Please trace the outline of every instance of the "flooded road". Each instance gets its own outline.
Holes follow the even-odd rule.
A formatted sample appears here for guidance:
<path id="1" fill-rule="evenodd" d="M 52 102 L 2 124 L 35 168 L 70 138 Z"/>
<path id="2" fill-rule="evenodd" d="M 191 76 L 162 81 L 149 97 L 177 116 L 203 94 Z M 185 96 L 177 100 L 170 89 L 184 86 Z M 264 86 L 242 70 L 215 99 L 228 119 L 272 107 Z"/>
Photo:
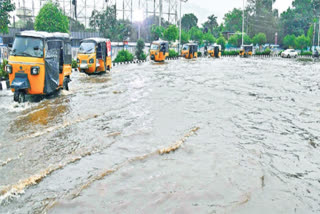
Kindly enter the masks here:
<path id="1" fill-rule="evenodd" d="M 293 60 L 224 58 L 219 60 L 208 59 L 168 61 L 164 64 L 135 64 L 116 67 L 109 74 L 98 76 L 89 76 L 79 73 L 73 73 L 70 91 L 61 91 L 59 96 L 40 101 L 14 104 L 11 91 L 0 91 L 0 213 L 267 213 L 320 213 L 320 65 L 312 62 L 304 63 Z"/>

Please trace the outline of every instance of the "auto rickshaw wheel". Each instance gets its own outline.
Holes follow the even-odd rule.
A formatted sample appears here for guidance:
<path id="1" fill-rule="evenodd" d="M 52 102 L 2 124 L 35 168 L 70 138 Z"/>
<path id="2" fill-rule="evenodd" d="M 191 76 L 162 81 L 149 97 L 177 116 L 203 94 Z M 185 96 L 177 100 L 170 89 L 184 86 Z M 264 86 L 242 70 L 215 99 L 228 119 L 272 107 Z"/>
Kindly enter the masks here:
<path id="1" fill-rule="evenodd" d="M 14 101 L 20 103 L 24 103 L 26 101 L 25 96 L 25 92 L 23 91 L 15 91 L 14 94 Z"/>
<path id="2" fill-rule="evenodd" d="M 67 75 L 64 79 L 63 84 L 63 89 L 69 91 L 68 83 L 70 82 L 69 76 L 68 78 Z"/>

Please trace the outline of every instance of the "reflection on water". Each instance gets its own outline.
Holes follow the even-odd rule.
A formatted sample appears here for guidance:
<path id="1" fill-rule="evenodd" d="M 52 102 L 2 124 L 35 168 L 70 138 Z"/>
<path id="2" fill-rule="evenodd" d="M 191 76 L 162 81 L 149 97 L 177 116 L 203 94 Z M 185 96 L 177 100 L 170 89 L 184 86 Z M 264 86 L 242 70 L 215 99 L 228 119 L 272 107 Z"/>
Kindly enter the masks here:
<path id="1" fill-rule="evenodd" d="M 110 74 L 90 76 L 77 72 L 73 73 L 70 91 L 53 98 L 24 104 L 12 104 L 12 93 L 2 91 L 0 95 L 0 123 L 6 125 L 0 127 L 0 213 L 164 213 L 320 213 L 319 184 L 320 110 L 319 93 L 320 66 L 315 62 L 297 62 L 293 60 L 250 58 L 246 59 L 234 58 L 210 59 L 200 58 L 192 60 L 183 59 L 161 63 L 132 64 L 115 67 Z"/>

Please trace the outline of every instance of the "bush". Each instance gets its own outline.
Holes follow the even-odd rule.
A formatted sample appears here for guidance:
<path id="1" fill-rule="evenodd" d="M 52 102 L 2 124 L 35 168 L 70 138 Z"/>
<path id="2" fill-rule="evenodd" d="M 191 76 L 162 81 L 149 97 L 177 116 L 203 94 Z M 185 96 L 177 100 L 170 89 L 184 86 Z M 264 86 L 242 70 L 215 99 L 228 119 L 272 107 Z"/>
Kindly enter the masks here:
<path id="1" fill-rule="evenodd" d="M 198 52 L 197 55 L 198 53 L 198 57 L 202 57 L 202 52 Z"/>
<path id="2" fill-rule="evenodd" d="M 303 56 L 312 56 L 312 52 L 308 51 L 304 51 L 306 52 L 301 52 L 300 55 Z"/>
<path id="3" fill-rule="evenodd" d="M 5 67 L 8 63 L 8 61 L 4 59 L 2 64 L 0 64 L 0 79 L 8 79 L 8 74 L 5 70 Z"/>
<path id="4" fill-rule="evenodd" d="M 72 68 L 77 68 L 78 67 L 77 62 L 77 60 L 73 60 L 72 58 L 72 65 L 71 63 Z"/>
<path id="5" fill-rule="evenodd" d="M 271 50 L 268 48 L 265 49 L 265 50 L 261 52 L 257 51 L 256 51 L 255 55 L 270 55 L 271 54 Z"/>
<path id="6" fill-rule="evenodd" d="M 171 49 L 169 51 L 169 56 L 170 58 L 177 57 L 178 57 L 178 54 L 175 50 Z"/>
<path id="7" fill-rule="evenodd" d="M 230 56 L 239 55 L 239 51 L 222 51 L 221 55 L 226 56 Z"/>
<path id="8" fill-rule="evenodd" d="M 136 52 L 135 53 L 138 60 L 144 60 L 146 59 L 146 55 L 143 50 L 144 50 L 145 44 L 143 40 L 139 39 L 137 42 L 136 48 Z"/>
<path id="9" fill-rule="evenodd" d="M 113 61 L 117 63 L 120 62 L 125 62 L 132 61 L 134 57 L 133 54 L 132 55 L 129 51 L 125 50 L 120 50 L 122 51 L 119 51 L 115 60 Z"/>

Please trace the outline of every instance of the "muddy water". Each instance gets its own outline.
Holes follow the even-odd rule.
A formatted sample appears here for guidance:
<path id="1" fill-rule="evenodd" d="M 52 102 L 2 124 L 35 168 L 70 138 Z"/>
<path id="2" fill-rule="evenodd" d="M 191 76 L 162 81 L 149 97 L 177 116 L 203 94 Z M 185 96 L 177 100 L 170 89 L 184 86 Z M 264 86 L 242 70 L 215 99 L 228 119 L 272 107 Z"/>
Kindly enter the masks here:
<path id="1" fill-rule="evenodd" d="M 170 61 L 163 64 L 126 65 L 114 68 L 110 74 L 95 76 L 74 73 L 70 86 L 71 90 L 38 102 L 30 101 L 24 104 L 13 104 L 11 91 L 0 91 L 0 213 L 286 213 L 320 213 L 320 207 L 320 130 L 320 65 L 312 62 L 303 63 L 292 60 L 224 58 L 220 60 L 207 59 Z"/>

